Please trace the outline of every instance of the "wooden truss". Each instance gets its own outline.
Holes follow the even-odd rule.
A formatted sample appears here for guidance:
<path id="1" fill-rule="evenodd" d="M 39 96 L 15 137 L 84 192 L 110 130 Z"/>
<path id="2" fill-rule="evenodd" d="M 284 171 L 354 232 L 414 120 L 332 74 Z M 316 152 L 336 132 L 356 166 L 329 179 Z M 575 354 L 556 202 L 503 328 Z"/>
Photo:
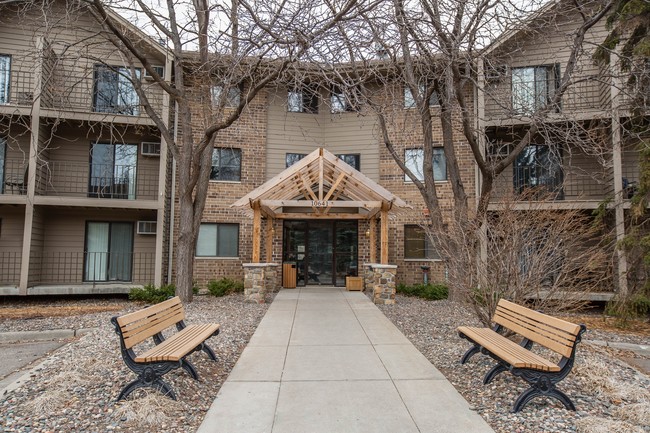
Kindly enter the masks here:
<path id="1" fill-rule="evenodd" d="M 375 245 L 375 227 L 378 216 L 381 223 L 381 241 L 380 245 L 381 263 L 388 263 L 388 213 L 412 207 L 325 149 L 319 148 L 237 201 L 231 206 L 253 212 L 253 262 L 258 263 L 260 259 L 261 225 L 262 216 L 267 217 L 267 261 L 270 261 L 270 253 L 272 242 L 272 219 L 335 219 L 370 220 L 370 246 Z M 374 255 L 375 248 L 371 248 L 371 262 L 376 262 Z"/>

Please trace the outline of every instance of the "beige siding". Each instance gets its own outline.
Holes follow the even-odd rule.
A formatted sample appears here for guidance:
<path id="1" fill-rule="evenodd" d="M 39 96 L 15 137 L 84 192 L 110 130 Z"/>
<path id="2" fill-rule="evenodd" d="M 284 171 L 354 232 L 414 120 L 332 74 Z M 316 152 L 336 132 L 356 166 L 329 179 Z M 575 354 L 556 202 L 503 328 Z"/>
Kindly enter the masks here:
<path id="1" fill-rule="evenodd" d="M 266 164 L 267 179 L 274 176 L 286 168 L 286 153 L 308 154 L 319 147 L 323 147 L 335 154 L 360 154 L 361 171 L 375 181 L 379 181 L 379 158 L 378 143 L 374 118 L 368 115 L 364 116 L 356 113 L 331 114 L 326 98 L 330 96 L 324 93 L 320 97 L 318 114 L 287 112 L 287 91 L 284 87 L 272 90 L 269 98 L 268 121 L 267 158 Z"/>
<path id="2" fill-rule="evenodd" d="M 570 54 L 574 29 L 581 20 L 576 14 L 559 15 L 548 22 L 540 23 L 541 27 L 530 32 L 522 32 L 508 41 L 495 52 L 494 64 L 507 65 L 508 69 L 506 74 L 488 82 L 486 89 L 486 116 L 490 119 L 507 117 L 512 107 L 512 95 L 511 88 L 512 68 L 560 64 L 560 76 L 566 67 Z M 584 110 L 597 110 L 606 108 L 605 104 L 609 103 L 608 85 L 602 81 L 602 71 L 593 61 L 593 54 L 595 45 L 602 42 L 608 33 L 603 19 L 586 34 L 583 51 L 578 58 L 578 65 L 572 77 L 577 83 L 567 90 L 562 100 L 562 113 L 574 113 Z M 588 77 L 587 81 L 579 81 Z"/>
<path id="3" fill-rule="evenodd" d="M 95 142 L 108 143 L 127 143 L 137 145 L 138 149 L 137 163 L 136 198 L 152 200 L 157 198 L 159 165 L 160 161 L 159 157 L 149 157 L 140 155 L 140 141 L 159 141 L 158 138 L 148 135 L 139 135 L 134 130 L 118 133 L 108 128 L 97 131 L 81 128 L 77 125 L 67 124 L 58 127 L 41 159 L 41 171 L 42 177 L 37 190 L 39 194 L 54 195 L 86 196 L 88 192 L 91 144 Z"/>
<path id="4" fill-rule="evenodd" d="M 156 220 L 155 212 L 136 212 L 89 210 L 82 215 L 72 210 L 63 210 L 47 207 L 43 210 L 47 215 L 44 230 L 43 246 L 40 264 L 41 268 L 39 284 L 68 282 L 79 284 L 83 282 L 84 255 L 86 227 L 87 222 L 105 222 L 120 221 L 133 223 L 133 270 L 132 279 L 134 283 L 151 282 L 153 277 L 153 263 L 155 251 L 155 235 L 136 235 L 136 221 L 141 220 Z"/>
<path id="5" fill-rule="evenodd" d="M 20 253 L 22 249 L 23 234 L 24 228 L 24 207 L 20 207 L 4 205 L 0 205 L 0 254 L 6 252 L 16 252 Z"/>
<path id="6" fill-rule="evenodd" d="M 43 87 L 41 103 L 44 108 L 48 108 L 88 112 L 92 111 L 92 104 L 94 81 L 94 66 L 102 61 L 112 66 L 124 66 L 124 60 L 118 51 L 103 37 L 97 34 L 98 24 L 87 12 L 72 12 L 64 10 L 62 3 L 58 2 L 50 6 L 47 29 L 41 20 L 43 12 L 38 7 L 33 10 L 23 8 L 19 11 L 10 7 L 4 7 L 0 21 L 0 54 L 12 54 L 12 104 L 27 105 L 33 100 L 34 71 L 38 69 L 36 62 L 39 44 L 43 43 L 45 48 L 43 70 Z M 143 79 L 142 84 L 148 92 L 153 105 L 160 107 L 162 100 L 162 92 L 160 88 Z M 149 60 L 154 64 L 164 64 L 163 56 L 152 51 Z M 142 109 L 140 115 L 145 115 Z"/>
<path id="7" fill-rule="evenodd" d="M 19 282 L 21 265 L 23 235 L 24 229 L 24 207 L 0 205 L 0 285 L 8 285 L 17 286 Z"/>

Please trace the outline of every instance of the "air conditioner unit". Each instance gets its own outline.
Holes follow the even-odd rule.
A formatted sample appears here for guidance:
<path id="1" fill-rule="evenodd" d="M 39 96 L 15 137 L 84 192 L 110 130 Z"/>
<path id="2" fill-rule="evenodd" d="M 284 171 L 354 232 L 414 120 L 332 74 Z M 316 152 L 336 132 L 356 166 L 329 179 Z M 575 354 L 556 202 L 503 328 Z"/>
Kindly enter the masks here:
<path id="1" fill-rule="evenodd" d="M 141 154 L 144 156 L 160 156 L 161 148 L 161 143 L 159 142 L 141 142 Z"/>
<path id="2" fill-rule="evenodd" d="M 137 221 L 137 234 L 142 235 L 155 235 L 157 230 L 157 222 L 155 221 Z"/>
<path id="3" fill-rule="evenodd" d="M 164 78 L 164 66 L 157 65 L 153 65 L 152 68 L 161 78 Z M 152 80 L 154 79 L 152 75 L 145 69 L 144 70 L 144 78 L 148 80 Z"/>

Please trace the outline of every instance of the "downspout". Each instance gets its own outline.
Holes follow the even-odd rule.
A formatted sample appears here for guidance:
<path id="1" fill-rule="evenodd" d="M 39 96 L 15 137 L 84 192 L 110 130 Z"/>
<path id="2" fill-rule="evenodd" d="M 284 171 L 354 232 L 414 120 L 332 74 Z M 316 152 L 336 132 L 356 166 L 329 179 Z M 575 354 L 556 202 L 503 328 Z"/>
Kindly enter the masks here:
<path id="1" fill-rule="evenodd" d="M 168 271 L 168 283 L 171 283 L 172 277 L 173 251 L 174 237 L 175 197 L 176 160 L 172 155 L 171 193 L 170 198 L 170 214 L 169 237 Z M 178 109 L 178 103 L 175 101 L 174 120 L 174 143 L 177 144 L 178 130 L 178 117 L 177 113 Z"/>

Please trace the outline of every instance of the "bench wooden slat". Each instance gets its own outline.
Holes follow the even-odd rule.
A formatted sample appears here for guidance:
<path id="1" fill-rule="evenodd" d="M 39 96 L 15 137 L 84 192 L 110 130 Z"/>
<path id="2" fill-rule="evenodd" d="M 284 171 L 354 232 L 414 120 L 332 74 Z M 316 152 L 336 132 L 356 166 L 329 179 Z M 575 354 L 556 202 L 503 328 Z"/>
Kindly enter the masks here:
<path id="1" fill-rule="evenodd" d="M 171 308 L 176 305 L 182 305 L 178 296 L 177 296 L 140 310 L 130 313 L 121 316 L 117 319 L 120 326 L 123 327 L 133 322 L 144 319 L 152 315 L 165 310 Z"/>
<path id="2" fill-rule="evenodd" d="M 176 297 L 171 299 L 139 311 L 122 316 L 117 319 L 122 331 L 125 347 L 128 349 L 179 322 L 185 318 L 184 310 L 179 298 Z"/>
<path id="3" fill-rule="evenodd" d="M 580 330 L 580 326 L 529 309 L 510 302 L 505 300 L 500 300 L 493 319 L 497 323 L 525 337 L 566 357 L 570 356 L 577 336 Z"/>
<path id="4" fill-rule="evenodd" d="M 529 368 L 544 371 L 556 372 L 561 370 L 559 366 L 532 352 L 522 347 L 514 341 L 508 339 L 488 328 L 459 327 L 458 330 L 480 346 L 485 347 L 496 356 L 513 366 L 517 368 Z"/>
<path id="5" fill-rule="evenodd" d="M 141 355 L 143 362 L 160 361 L 176 361 L 189 353 L 213 333 L 203 332 L 207 329 L 206 325 L 191 325 L 181 331 L 150 350 Z"/>
<path id="6" fill-rule="evenodd" d="M 201 325 L 189 325 L 185 328 L 164 341 L 162 343 L 139 355 L 134 359 L 138 362 L 178 361 L 189 353 L 218 330 L 219 324 L 203 324 Z"/>

